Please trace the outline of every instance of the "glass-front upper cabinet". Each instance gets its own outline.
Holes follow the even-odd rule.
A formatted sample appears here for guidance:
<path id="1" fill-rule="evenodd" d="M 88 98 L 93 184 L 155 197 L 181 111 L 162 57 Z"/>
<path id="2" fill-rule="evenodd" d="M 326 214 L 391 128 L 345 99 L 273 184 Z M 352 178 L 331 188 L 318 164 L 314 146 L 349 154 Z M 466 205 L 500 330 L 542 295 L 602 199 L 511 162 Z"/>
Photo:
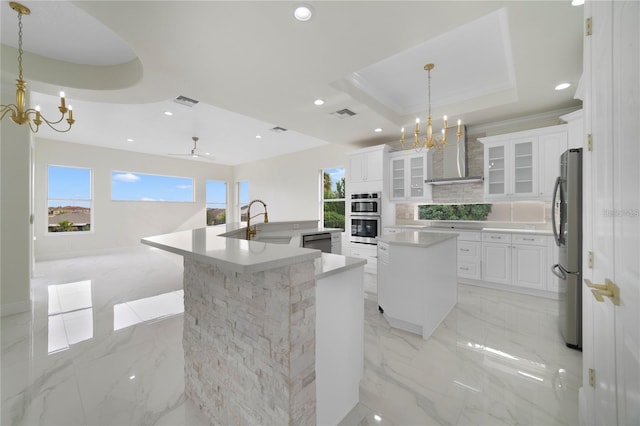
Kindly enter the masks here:
<path id="1" fill-rule="evenodd" d="M 486 195 L 505 195 L 505 177 L 506 173 L 505 164 L 506 159 L 505 156 L 505 145 L 500 145 L 486 148 L 487 153 L 485 163 L 485 174 L 487 181 Z"/>
<path id="2" fill-rule="evenodd" d="M 428 151 L 417 152 L 408 150 L 406 151 L 391 152 L 390 157 L 390 199 L 394 201 L 407 200 L 426 201 L 430 201 L 432 197 L 431 192 L 431 187 L 425 184 L 425 179 L 429 179 L 428 164 Z"/>
<path id="3" fill-rule="evenodd" d="M 527 138 L 506 142 L 485 144 L 485 198 L 524 197 L 537 195 L 537 171 L 538 167 L 537 152 L 537 146 L 532 139 Z"/>

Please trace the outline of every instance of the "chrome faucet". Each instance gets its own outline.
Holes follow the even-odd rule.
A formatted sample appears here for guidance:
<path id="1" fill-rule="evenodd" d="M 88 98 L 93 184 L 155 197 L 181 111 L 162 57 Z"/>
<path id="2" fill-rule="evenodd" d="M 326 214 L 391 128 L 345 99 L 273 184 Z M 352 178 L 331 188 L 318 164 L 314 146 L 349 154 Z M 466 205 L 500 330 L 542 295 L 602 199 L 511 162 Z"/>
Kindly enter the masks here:
<path id="1" fill-rule="evenodd" d="M 246 240 L 251 240 L 251 237 L 256 234 L 257 230 L 254 225 L 254 230 L 251 230 L 250 225 L 250 221 L 252 218 L 262 214 L 264 215 L 263 223 L 268 223 L 268 219 L 267 206 L 262 200 L 256 199 L 249 203 L 247 210 L 247 221 L 246 236 Z M 257 202 L 262 204 L 264 208 L 264 213 L 259 213 L 253 216 L 250 215 L 250 210 L 252 205 Z"/>

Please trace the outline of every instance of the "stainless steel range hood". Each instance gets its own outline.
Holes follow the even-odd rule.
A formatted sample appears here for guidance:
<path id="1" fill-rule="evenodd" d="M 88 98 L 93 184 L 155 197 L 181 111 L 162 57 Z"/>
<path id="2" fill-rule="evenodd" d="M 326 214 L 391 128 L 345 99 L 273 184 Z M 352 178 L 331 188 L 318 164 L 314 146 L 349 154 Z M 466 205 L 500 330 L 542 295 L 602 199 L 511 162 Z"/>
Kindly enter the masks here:
<path id="1" fill-rule="evenodd" d="M 466 130 L 463 126 L 464 130 L 459 143 L 448 144 L 443 148 L 429 156 L 431 161 L 442 161 L 442 177 L 438 177 L 431 179 L 426 179 L 424 183 L 432 185 L 460 184 L 478 182 L 483 182 L 483 176 L 468 176 L 467 151 L 467 145 Z M 446 139 L 456 141 L 456 135 L 448 133 Z"/>
<path id="2" fill-rule="evenodd" d="M 425 180 L 425 184 L 436 185 L 460 184 L 466 183 L 483 182 L 483 176 L 474 176 L 472 177 L 458 177 L 434 179 L 429 179 Z"/>

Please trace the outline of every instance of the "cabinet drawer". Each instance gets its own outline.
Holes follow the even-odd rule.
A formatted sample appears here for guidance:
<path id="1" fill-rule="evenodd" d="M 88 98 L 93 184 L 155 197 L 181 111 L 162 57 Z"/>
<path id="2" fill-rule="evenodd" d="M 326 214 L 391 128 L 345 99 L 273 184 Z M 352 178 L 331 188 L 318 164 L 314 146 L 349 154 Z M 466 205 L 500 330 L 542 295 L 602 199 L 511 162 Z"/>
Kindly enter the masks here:
<path id="1" fill-rule="evenodd" d="M 521 235 L 515 234 L 511 237 L 514 244 L 524 244 L 529 245 L 546 246 L 546 236 L 534 235 Z"/>
<path id="2" fill-rule="evenodd" d="M 341 242 L 342 236 L 340 232 L 335 232 L 331 233 L 331 239 L 332 243 L 337 243 Z"/>
<path id="3" fill-rule="evenodd" d="M 501 233 L 483 233 L 482 238 L 483 242 L 508 243 L 512 242 L 511 241 L 511 234 Z"/>
<path id="4" fill-rule="evenodd" d="M 470 232 L 458 231 L 456 230 L 459 234 L 457 238 L 458 241 L 478 241 L 478 242 L 482 241 L 482 233 L 480 232 Z"/>
<path id="5" fill-rule="evenodd" d="M 481 279 L 480 266 L 480 262 L 467 262 L 459 261 L 457 267 L 457 276 L 462 277 L 469 278 L 479 280 Z"/>
<path id="6" fill-rule="evenodd" d="M 458 244 L 458 255 L 459 257 L 479 259 L 480 253 L 480 243 L 475 242 L 471 242 L 459 241 Z"/>

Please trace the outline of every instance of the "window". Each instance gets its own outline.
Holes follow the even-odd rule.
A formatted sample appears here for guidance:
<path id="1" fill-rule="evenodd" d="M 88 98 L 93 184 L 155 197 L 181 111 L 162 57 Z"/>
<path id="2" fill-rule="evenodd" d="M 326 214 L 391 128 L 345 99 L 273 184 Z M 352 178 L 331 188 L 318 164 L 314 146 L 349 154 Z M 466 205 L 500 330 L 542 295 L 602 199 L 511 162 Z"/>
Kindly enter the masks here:
<path id="1" fill-rule="evenodd" d="M 194 202 L 193 187 L 193 179 L 191 178 L 156 175 L 118 171 L 112 171 L 112 200 L 117 201 L 147 201 L 170 202 Z"/>
<path id="2" fill-rule="evenodd" d="M 91 169 L 83 168 L 56 166 L 48 165 L 48 232 L 75 232 L 90 231 L 92 219 L 91 176 Z"/>
<path id="3" fill-rule="evenodd" d="M 332 168 L 322 170 L 322 199 L 323 211 L 322 218 L 324 227 L 345 229 L 345 168 Z"/>
<path id="4" fill-rule="evenodd" d="M 221 225 L 226 223 L 226 211 L 227 189 L 226 181 L 212 181 L 208 180 L 206 183 L 206 222 L 208 226 L 213 225 Z"/>
<path id="5" fill-rule="evenodd" d="M 238 196 L 237 195 L 238 204 L 237 205 L 240 216 L 240 221 L 243 222 L 247 220 L 247 210 L 249 202 L 249 181 L 241 181 L 237 183 L 237 188 Z"/>

